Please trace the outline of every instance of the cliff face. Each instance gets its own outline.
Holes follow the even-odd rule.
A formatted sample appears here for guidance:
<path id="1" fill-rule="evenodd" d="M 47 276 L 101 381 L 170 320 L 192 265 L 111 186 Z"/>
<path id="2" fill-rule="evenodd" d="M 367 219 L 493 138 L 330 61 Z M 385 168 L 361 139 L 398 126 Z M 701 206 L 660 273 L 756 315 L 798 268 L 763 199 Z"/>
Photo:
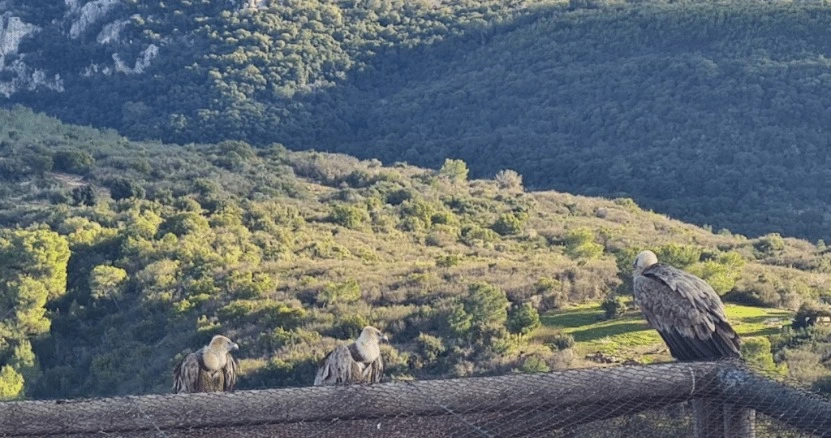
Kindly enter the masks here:
<path id="1" fill-rule="evenodd" d="M 87 78 L 95 76 L 107 77 L 117 73 L 130 74 L 142 74 L 156 59 L 167 38 L 151 42 L 129 33 L 131 20 L 141 19 L 136 13 L 137 3 L 123 0 L 0 0 L 0 95 L 8 98 L 17 93 L 28 91 L 52 91 L 63 92 L 66 80 L 76 75 Z M 239 6 L 234 2 L 226 2 L 228 8 L 251 7 L 247 0 Z"/>
<path id="2" fill-rule="evenodd" d="M 19 50 L 22 41 L 37 34 L 41 29 L 37 26 L 27 22 L 7 11 L 0 16 L 0 94 L 9 97 L 16 92 L 23 89 L 32 90 L 39 87 L 43 87 L 62 92 L 62 83 L 59 73 L 50 78 L 42 69 L 32 68 L 25 63 L 26 55 Z"/>
<path id="3" fill-rule="evenodd" d="M 45 89 L 62 92 L 64 83 L 63 78 L 70 72 L 64 72 L 58 63 L 48 70 L 37 63 L 32 63 L 31 59 L 43 50 L 43 45 L 57 37 L 69 40 L 79 40 L 93 31 L 104 34 L 99 44 L 108 44 L 118 40 L 117 26 L 108 26 L 118 22 L 112 13 L 119 4 L 121 0 L 65 0 L 64 4 L 56 6 L 62 9 L 62 17 L 42 23 L 36 23 L 36 13 L 31 13 L 32 4 L 25 4 L 23 0 L 15 1 L 0 1 L 0 11 L 4 11 L 0 16 L 0 93 L 7 98 L 18 92 Z M 104 22 L 104 30 L 97 25 Z M 86 43 L 78 41 L 78 45 Z"/>

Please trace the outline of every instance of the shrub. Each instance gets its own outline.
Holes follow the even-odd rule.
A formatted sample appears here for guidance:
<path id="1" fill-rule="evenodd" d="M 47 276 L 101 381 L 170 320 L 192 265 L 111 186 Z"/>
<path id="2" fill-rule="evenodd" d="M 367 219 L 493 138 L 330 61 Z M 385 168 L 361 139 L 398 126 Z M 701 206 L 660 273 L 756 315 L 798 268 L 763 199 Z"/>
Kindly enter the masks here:
<path id="1" fill-rule="evenodd" d="M 497 241 L 499 238 L 498 234 L 491 230 L 482 228 L 476 225 L 469 225 L 462 228 L 460 240 L 468 246 L 474 246 L 478 244 L 485 244 Z"/>
<path id="2" fill-rule="evenodd" d="M 83 151 L 72 150 L 56 152 L 53 158 L 53 168 L 56 170 L 68 173 L 83 175 L 89 172 L 96 160 L 89 154 Z"/>
<path id="3" fill-rule="evenodd" d="M 831 308 L 814 303 L 803 303 L 800 307 L 795 315 L 791 325 L 796 330 L 810 327 L 816 324 L 819 318 L 826 317 L 831 317 Z"/>
<path id="4" fill-rule="evenodd" d="M 137 182 L 131 179 L 117 177 L 109 180 L 106 184 L 110 190 L 112 198 L 115 200 L 119 200 L 129 198 L 144 198 L 145 194 L 145 189 Z"/>
<path id="5" fill-rule="evenodd" d="M 448 268 L 459 265 L 461 259 L 459 255 L 441 255 L 436 258 L 436 266 L 442 268 Z"/>
<path id="6" fill-rule="evenodd" d="M 463 160 L 450 159 L 446 159 L 443 165 L 439 171 L 439 175 L 447 178 L 453 182 L 461 182 L 466 181 L 469 173 L 469 170 L 466 164 Z"/>
<path id="7" fill-rule="evenodd" d="M 499 187 L 503 189 L 512 190 L 522 190 L 523 187 L 522 176 L 514 170 L 507 169 L 505 170 L 500 170 L 495 176 L 495 180 Z"/>
<path id="8" fill-rule="evenodd" d="M 9 365 L 4 365 L 0 370 L 0 400 L 10 400 L 18 398 L 22 394 L 24 386 L 24 379 L 20 374 Z"/>
<path id="9" fill-rule="evenodd" d="M 209 230 L 210 226 L 208 220 L 200 214 L 191 212 L 185 212 L 176 214 L 166 220 L 159 228 L 160 235 L 171 233 L 179 237 L 192 233 L 196 233 Z"/>
<path id="10" fill-rule="evenodd" d="M 550 345 L 552 349 L 559 350 L 564 350 L 572 348 L 575 344 L 575 341 L 572 335 L 564 333 L 557 333 L 551 337 Z"/>
<path id="11" fill-rule="evenodd" d="M 626 304 L 623 298 L 618 296 L 610 296 L 601 303 L 601 308 L 604 312 L 605 319 L 613 319 L 621 316 L 625 313 L 627 309 Z"/>
<path id="12" fill-rule="evenodd" d="M 519 371 L 523 373 L 545 373 L 550 371 L 550 368 L 546 361 L 541 357 L 537 355 L 530 355 L 525 358 L 520 366 Z"/>
<path id="13" fill-rule="evenodd" d="M 446 348 L 440 338 L 424 333 L 420 333 L 416 340 L 416 348 L 418 353 L 424 361 L 424 365 L 428 366 L 436 363 L 440 357 L 444 356 L 446 352 Z"/>
<path id="14" fill-rule="evenodd" d="M 591 259 L 599 257 L 603 254 L 604 247 L 594 241 L 595 237 L 594 233 L 590 228 L 581 227 L 572 230 L 568 232 L 565 238 L 566 251 L 572 258 L 582 258 Z"/>
<path id="15" fill-rule="evenodd" d="M 512 307 L 508 317 L 507 326 L 508 330 L 512 333 L 525 335 L 529 334 L 540 326 L 540 319 L 537 310 L 529 303 L 524 303 L 524 304 Z"/>
<path id="16" fill-rule="evenodd" d="M 732 252 L 720 254 L 717 260 L 710 260 L 690 266 L 688 270 L 691 273 L 698 276 L 707 282 L 719 295 L 723 295 L 733 289 L 741 276 L 744 260 L 738 253 Z"/>
<path id="17" fill-rule="evenodd" d="M 672 243 L 662 246 L 655 251 L 659 261 L 670 265 L 680 269 L 683 269 L 699 261 L 702 252 L 701 248 L 691 245 L 680 245 Z"/>
<path id="18" fill-rule="evenodd" d="M 72 190 L 71 195 L 74 205 L 85 206 L 94 206 L 97 201 L 97 197 L 96 193 L 94 189 L 91 185 L 85 185 L 76 187 Z"/>
<path id="19" fill-rule="evenodd" d="M 757 251 L 759 256 L 770 256 L 785 249 L 785 243 L 783 238 L 777 233 L 772 233 L 759 238 L 753 245 Z"/>
<path id="20" fill-rule="evenodd" d="M 98 265 L 90 272 L 89 281 L 90 293 L 93 299 L 113 298 L 114 300 L 120 298 L 122 287 L 128 276 L 127 272 L 123 269 L 107 265 Z"/>
<path id="21" fill-rule="evenodd" d="M 365 209 L 356 206 L 346 205 L 336 205 L 331 208 L 330 219 L 333 223 L 352 229 L 358 228 L 360 225 L 369 220 L 369 216 Z"/>
<path id="22" fill-rule="evenodd" d="M 512 213 L 507 213 L 502 215 L 501 215 L 493 225 L 492 229 L 501 235 L 513 235 L 521 233 L 525 222 Z"/>
<path id="23" fill-rule="evenodd" d="M 344 316 L 340 319 L 336 325 L 336 337 L 343 339 L 354 339 L 358 337 L 365 326 L 370 325 L 365 317 L 353 314 Z"/>
<path id="24" fill-rule="evenodd" d="M 358 301 L 361 297 L 361 290 L 360 286 L 356 280 L 351 279 L 345 282 L 340 283 L 328 282 L 318 296 L 318 300 L 326 304 L 347 303 Z"/>
<path id="25" fill-rule="evenodd" d="M 743 340 L 741 347 L 742 358 L 755 370 L 763 372 L 768 374 L 773 373 L 777 374 L 785 371 L 785 367 L 777 367 L 773 359 L 771 346 L 771 342 L 765 337 L 750 337 Z"/>

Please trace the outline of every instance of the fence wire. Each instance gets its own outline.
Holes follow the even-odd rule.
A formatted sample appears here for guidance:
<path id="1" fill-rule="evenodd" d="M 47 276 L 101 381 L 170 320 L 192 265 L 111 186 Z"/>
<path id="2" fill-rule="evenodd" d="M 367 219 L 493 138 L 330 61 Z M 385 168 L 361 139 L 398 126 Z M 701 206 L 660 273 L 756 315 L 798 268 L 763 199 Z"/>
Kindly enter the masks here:
<path id="1" fill-rule="evenodd" d="M 195 437 L 509 437 L 712 437 L 742 436 L 773 437 L 831 436 L 831 404 L 825 398 L 754 372 L 737 362 L 703 362 L 579 369 L 548 373 L 342 386 L 243 391 L 228 393 L 160 395 L 57 401 L 0 402 L 0 436 Z"/>

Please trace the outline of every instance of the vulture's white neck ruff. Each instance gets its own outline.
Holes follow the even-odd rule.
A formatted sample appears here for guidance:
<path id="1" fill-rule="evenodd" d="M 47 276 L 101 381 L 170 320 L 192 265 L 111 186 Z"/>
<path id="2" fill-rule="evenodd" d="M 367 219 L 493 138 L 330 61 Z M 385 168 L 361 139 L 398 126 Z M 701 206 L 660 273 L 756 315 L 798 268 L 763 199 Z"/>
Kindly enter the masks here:
<path id="1" fill-rule="evenodd" d="M 634 267 L 634 275 L 640 275 L 646 269 L 658 263 L 657 256 L 651 251 L 646 250 L 639 253 L 635 260 Z"/>
<path id="2" fill-rule="evenodd" d="M 202 357 L 203 362 L 206 368 L 212 371 L 216 371 L 222 369 L 227 363 L 227 356 L 226 352 L 222 351 L 216 351 L 210 348 L 206 348 L 203 352 Z"/>
<path id="3" fill-rule="evenodd" d="M 363 334 L 355 342 L 356 347 L 360 354 L 362 358 L 364 358 L 365 363 L 369 363 L 375 361 L 380 355 L 380 349 L 378 344 L 377 339 L 366 339 Z"/>

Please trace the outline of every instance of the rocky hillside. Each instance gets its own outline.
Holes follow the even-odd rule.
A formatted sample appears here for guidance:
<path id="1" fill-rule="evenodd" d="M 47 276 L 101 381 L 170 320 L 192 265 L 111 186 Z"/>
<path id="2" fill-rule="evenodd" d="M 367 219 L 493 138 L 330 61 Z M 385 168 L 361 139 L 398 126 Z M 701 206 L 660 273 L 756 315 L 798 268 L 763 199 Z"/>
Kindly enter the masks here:
<path id="1" fill-rule="evenodd" d="M 531 187 L 610 197 L 630 197 L 643 206 L 686 221 L 756 237 L 772 232 L 814 240 L 827 239 L 831 230 L 828 113 L 830 11 L 825 5 L 754 1 L 714 2 L 481 1 L 423 1 L 367 0 L 336 2 L 316 0 L 201 1 L 189 0 L 1 0 L 0 67 L 0 104 L 21 103 L 71 122 L 115 129 L 131 138 L 183 143 L 243 140 L 259 148 L 278 141 L 293 150 L 315 149 L 437 168 L 449 157 L 465 159 L 474 177 L 491 177 L 503 167 L 518 170 Z"/>

